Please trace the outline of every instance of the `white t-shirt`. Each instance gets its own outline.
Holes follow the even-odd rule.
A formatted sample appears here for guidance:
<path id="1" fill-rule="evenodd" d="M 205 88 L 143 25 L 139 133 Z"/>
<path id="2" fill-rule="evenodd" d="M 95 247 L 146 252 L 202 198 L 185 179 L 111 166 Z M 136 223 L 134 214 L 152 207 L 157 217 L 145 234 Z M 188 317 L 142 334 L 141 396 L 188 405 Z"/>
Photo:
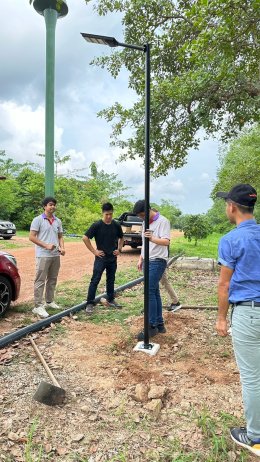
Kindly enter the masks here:
<path id="1" fill-rule="evenodd" d="M 170 239 L 170 223 L 168 219 L 161 215 L 159 215 L 158 219 L 154 221 L 149 225 L 149 229 L 153 231 L 153 236 L 163 239 Z M 168 246 L 156 244 L 150 241 L 149 244 L 149 260 L 153 260 L 157 258 L 161 258 L 167 260 L 168 260 Z M 142 236 L 143 242 L 141 254 L 144 259 L 144 222 L 143 225 Z"/>

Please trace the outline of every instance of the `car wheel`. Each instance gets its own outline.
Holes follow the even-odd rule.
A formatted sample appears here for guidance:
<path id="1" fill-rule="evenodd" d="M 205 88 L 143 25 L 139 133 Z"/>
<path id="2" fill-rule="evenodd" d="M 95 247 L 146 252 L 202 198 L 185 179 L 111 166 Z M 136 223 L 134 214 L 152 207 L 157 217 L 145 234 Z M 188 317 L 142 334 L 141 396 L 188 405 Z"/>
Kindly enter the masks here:
<path id="1" fill-rule="evenodd" d="M 0 317 L 3 316 L 6 311 L 9 307 L 12 299 L 12 288 L 10 283 L 9 280 L 2 276 L 0 276 Z"/>
<path id="2" fill-rule="evenodd" d="M 9 240 L 13 237 L 11 236 L 4 236 L 3 239 L 5 240 Z"/>

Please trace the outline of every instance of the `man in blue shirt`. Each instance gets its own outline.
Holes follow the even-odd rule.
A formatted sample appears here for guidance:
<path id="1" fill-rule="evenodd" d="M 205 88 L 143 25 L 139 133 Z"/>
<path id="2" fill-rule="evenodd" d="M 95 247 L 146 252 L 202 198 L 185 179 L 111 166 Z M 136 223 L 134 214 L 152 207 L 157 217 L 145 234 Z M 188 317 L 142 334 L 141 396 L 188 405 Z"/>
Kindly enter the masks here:
<path id="1" fill-rule="evenodd" d="M 246 427 L 235 427 L 230 430 L 231 438 L 239 445 L 247 449 L 256 455 L 260 456 L 260 229 L 253 217 L 254 206 L 257 199 L 257 192 L 250 184 L 238 184 L 227 193 L 220 192 L 216 195 L 225 199 L 226 203 L 226 214 L 231 223 L 236 224 L 236 228 L 231 231 L 222 238 L 219 243 L 219 256 L 218 261 L 221 266 L 218 288 L 219 305 L 216 326 L 217 331 L 220 336 L 226 336 L 228 332 L 227 315 L 230 303 L 232 307 L 231 321 L 233 346 L 241 380 L 246 423 Z"/>

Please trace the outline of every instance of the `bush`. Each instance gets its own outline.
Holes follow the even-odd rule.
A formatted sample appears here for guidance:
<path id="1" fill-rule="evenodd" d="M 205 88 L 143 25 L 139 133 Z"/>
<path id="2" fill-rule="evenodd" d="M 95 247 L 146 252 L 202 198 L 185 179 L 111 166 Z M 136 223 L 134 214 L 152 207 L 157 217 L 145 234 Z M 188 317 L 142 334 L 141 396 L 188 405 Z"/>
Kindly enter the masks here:
<path id="1" fill-rule="evenodd" d="M 195 246 L 197 245 L 197 241 L 200 239 L 204 239 L 205 238 L 212 232 L 212 228 L 206 216 L 202 215 L 188 215 L 184 217 L 183 224 L 184 237 L 190 241 L 193 239 L 195 240 Z"/>

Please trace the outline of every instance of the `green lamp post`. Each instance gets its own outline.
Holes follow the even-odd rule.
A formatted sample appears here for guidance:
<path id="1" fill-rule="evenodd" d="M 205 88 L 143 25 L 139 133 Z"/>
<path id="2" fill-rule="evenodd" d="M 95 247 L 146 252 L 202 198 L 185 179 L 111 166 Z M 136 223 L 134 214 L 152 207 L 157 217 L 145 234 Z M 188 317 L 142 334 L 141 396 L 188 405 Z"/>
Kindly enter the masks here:
<path id="1" fill-rule="evenodd" d="M 33 3 L 35 10 L 45 18 L 46 30 L 46 78 L 45 101 L 45 196 L 54 196 L 54 105 L 55 83 L 55 33 L 57 18 L 62 18 L 68 14 L 68 7 L 65 0 L 34 0 Z"/>

